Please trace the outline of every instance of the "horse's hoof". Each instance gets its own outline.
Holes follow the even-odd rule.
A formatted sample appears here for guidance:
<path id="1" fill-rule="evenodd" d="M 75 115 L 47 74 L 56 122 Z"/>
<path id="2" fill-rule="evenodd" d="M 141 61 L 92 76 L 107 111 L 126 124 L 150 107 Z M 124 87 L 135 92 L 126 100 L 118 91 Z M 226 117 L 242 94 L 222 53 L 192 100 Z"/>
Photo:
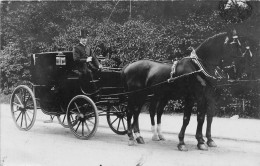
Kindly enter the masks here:
<path id="1" fill-rule="evenodd" d="M 152 138 L 153 141 L 160 141 L 160 139 L 158 135 L 153 135 Z"/>
<path id="2" fill-rule="evenodd" d="M 210 147 L 217 147 L 217 144 L 212 140 L 208 141 L 207 140 L 207 145 Z"/>
<path id="3" fill-rule="evenodd" d="M 158 135 L 158 136 L 161 141 L 165 141 L 166 140 L 164 136 L 161 134 Z"/>
<path id="4" fill-rule="evenodd" d="M 188 151 L 188 149 L 185 144 L 178 144 L 178 150 L 181 151 Z"/>
<path id="5" fill-rule="evenodd" d="M 204 143 L 200 144 L 197 145 L 197 146 L 199 150 L 202 150 L 207 151 L 208 149 L 207 145 Z"/>
<path id="6" fill-rule="evenodd" d="M 135 140 L 129 140 L 128 143 L 129 146 L 134 146 L 135 144 Z"/>
<path id="7" fill-rule="evenodd" d="M 138 144 L 145 144 L 144 139 L 140 136 L 136 138 L 136 140 Z"/>

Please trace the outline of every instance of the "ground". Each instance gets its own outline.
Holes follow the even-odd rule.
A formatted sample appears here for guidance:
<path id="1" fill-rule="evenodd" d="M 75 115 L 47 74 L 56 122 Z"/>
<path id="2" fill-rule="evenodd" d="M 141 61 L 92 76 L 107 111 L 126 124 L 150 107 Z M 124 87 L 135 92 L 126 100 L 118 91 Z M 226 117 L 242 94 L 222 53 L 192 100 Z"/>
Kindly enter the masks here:
<path id="1" fill-rule="evenodd" d="M 165 132 L 166 141 L 159 141 L 155 142 L 151 140 L 150 124 L 149 115 L 141 113 L 140 122 L 141 133 L 145 140 L 146 144 L 142 145 L 128 146 L 128 139 L 126 135 L 123 136 L 115 134 L 108 126 L 104 117 L 100 117 L 100 122 L 96 135 L 89 140 L 79 140 L 69 130 L 64 128 L 58 123 L 56 118 L 53 123 L 43 123 L 44 120 L 50 119 L 39 110 L 38 111 L 36 122 L 31 130 L 25 132 L 17 129 L 11 116 L 9 105 L 1 105 L 0 109 L 1 121 L 1 165 L 6 166 L 68 166 L 75 165 L 98 166 L 133 166 L 137 165 L 150 166 L 162 166 L 175 165 L 188 166 L 201 165 L 209 166 L 214 165 L 218 166 L 226 165 L 245 166 L 243 165 L 254 166 L 260 166 L 260 120 L 215 118 L 213 122 L 212 132 L 214 140 L 219 146 L 215 148 L 211 148 L 207 151 L 201 151 L 197 149 L 194 135 L 196 127 L 196 116 L 192 116 L 185 140 L 189 150 L 186 152 L 181 152 L 177 150 L 178 138 L 178 131 L 180 130 L 182 119 L 182 115 L 164 115 L 162 121 L 162 126 Z"/>

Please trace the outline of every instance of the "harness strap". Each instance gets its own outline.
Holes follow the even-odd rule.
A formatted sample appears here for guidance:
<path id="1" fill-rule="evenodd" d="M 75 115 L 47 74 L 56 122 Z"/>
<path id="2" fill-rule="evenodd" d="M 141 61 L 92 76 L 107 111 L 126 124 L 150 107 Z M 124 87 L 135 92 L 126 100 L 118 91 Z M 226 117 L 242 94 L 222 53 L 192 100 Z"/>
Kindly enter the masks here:
<path id="1" fill-rule="evenodd" d="M 190 55 L 189 58 L 191 58 L 194 63 L 196 63 L 205 76 L 215 79 L 217 78 L 208 73 L 203 65 L 200 61 L 197 55 L 195 50 L 193 48 L 193 50 Z"/>
<path id="2" fill-rule="evenodd" d="M 198 65 L 199 69 L 198 71 L 203 73 L 205 76 L 215 79 L 217 78 L 208 73 L 203 65 L 200 61 L 202 60 L 199 58 L 198 57 L 195 50 L 193 48 L 193 50 L 190 55 L 189 57 L 183 57 L 186 58 L 192 59 L 193 62 Z M 173 74 L 175 74 L 178 61 L 174 61 L 171 69 L 170 78 L 171 79 L 173 78 Z"/>
<path id="3" fill-rule="evenodd" d="M 170 78 L 171 80 L 173 78 L 173 74 L 175 74 L 178 61 L 174 61 L 171 69 Z"/>

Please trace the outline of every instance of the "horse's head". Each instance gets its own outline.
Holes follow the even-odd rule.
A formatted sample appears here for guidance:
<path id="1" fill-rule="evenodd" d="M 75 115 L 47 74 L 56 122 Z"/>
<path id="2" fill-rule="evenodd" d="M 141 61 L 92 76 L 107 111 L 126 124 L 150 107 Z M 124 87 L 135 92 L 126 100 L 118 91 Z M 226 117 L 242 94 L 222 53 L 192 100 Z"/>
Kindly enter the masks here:
<path id="1" fill-rule="evenodd" d="M 237 36 L 235 32 L 231 33 L 224 32 L 213 36 L 207 39 L 197 48 L 196 47 L 196 52 L 199 58 L 204 62 L 206 66 L 210 67 L 222 66 L 224 61 L 226 63 L 232 62 L 233 57 L 237 56 L 241 56 L 241 45 Z"/>

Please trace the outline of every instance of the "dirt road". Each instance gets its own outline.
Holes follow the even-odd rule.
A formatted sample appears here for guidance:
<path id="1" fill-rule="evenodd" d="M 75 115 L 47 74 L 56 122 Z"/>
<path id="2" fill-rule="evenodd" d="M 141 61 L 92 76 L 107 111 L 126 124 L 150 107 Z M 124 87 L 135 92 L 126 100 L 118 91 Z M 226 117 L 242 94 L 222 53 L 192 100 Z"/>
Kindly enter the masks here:
<path id="1" fill-rule="evenodd" d="M 177 134 L 168 132 L 165 136 L 167 140 L 158 142 L 151 141 L 151 133 L 144 129 L 142 134 L 146 142 L 144 145 L 128 146 L 127 143 L 128 139 L 127 136 L 122 136 L 114 134 L 108 126 L 104 117 L 100 117 L 100 124 L 94 137 L 90 140 L 79 140 L 69 130 L 62 127 L 56 119 L 50 125 L 42 122 L 50 118 L 38 111 L 36 122 L 31 130 L 24 132 L 17 129 L 12 119 L 8 105 L 1 105 L 1 165 L 6 166 L 70 166 L 74 165 L 95 166 L 133 166 L 137 165 L 150 166 L 160 166 L 177 165 L 186 166 L 203 165 L 208 166 L 213 165 L 220 166 L 224 165 L 249 166 L 260 166 L 260 140 L 254 140 L 238 139 L 234 140 L 229 138 L 225 139 L 225 135 L 214 139 L 218 146 L 217 148 L 211 148 L 207 151 L 201 151 L 197 150 L 195 136 L 189 133 L 185 138 L 189 151 L 187 152 L 181 152 L 177 150 L 178 139 Z M 255 130 L 259 130 L 259 126 L 255 126 Z"/>

